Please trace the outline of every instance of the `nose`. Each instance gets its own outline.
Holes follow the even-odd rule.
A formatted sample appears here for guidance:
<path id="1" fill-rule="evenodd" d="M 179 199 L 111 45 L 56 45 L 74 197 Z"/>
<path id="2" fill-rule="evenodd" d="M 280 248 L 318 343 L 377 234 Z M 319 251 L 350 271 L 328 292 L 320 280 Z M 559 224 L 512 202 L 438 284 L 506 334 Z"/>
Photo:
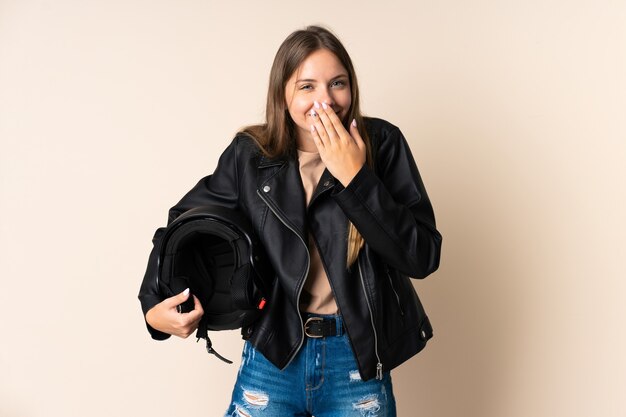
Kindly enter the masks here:
<path id="1" fill-rule="evenodd" d="M 321 89 L 319 93 L 316 98 L 316 101 L 321 105 L 324 101 L 329 106 L 334 108 L 335 107 L 335 103 L 332 95 L 328 89 L 328 88 L 324 89 Z"/>

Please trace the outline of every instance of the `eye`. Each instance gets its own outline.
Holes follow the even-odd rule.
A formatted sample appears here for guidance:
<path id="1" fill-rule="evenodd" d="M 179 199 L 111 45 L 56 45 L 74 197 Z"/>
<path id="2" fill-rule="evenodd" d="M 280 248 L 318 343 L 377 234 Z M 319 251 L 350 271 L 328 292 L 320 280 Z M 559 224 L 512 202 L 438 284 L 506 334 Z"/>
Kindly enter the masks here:
<path id="1" fill-rule="evenodd" d="M 309 84 L 305 84 L 300 87 L 300 90 L 308 90 L 312 88 L 313 87 Z"/>
<path id="2" fill-rule="evenodd" d="M 346 86 L 346 82 L 342 80 L 336 80 L 330 85 L 333 86 L 337 86 L 341 87 Z"/>

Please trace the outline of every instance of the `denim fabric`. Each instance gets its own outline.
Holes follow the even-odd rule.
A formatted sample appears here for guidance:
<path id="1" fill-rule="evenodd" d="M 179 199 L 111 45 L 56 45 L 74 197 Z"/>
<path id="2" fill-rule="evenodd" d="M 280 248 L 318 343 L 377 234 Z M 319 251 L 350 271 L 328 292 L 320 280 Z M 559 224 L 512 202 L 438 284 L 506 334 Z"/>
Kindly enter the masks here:
<path id="1" fill-rule="evenodd" d="M 372 379 L 364 383 L 359 376 L 358 367 L 347 335 L 341 332 L 341 316 L 317 315 L 315 316 L 337 318 L 339 335 L 321 338 L 306 338 L 301 349 L 285 370 L 281 371 L 272 364 L 248 342 L 245 342 L 238 376 L 233 392 L 231 403 L 225 415 L 239 417 L 258 417 L 262 416 L 281 417 L 396 417 L 396 409 L 390 373 L 384 371 L 382 380 Z"/>

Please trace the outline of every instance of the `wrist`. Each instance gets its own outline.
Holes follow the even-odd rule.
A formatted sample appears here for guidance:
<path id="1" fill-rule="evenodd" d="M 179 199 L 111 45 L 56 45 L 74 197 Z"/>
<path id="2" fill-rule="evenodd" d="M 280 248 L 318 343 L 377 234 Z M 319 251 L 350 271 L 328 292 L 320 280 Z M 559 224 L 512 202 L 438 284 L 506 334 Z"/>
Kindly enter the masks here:
<path id="1" fill-rule="evenodd" d="M 356 166 L 348 171 L 346 173 L 336 177 L 338 181 L 342 184 L 344 188 L 347 187 L 354 178 L 360 171 L 362 168 L 364 164 L 359 165 L 361 166 Z"/>

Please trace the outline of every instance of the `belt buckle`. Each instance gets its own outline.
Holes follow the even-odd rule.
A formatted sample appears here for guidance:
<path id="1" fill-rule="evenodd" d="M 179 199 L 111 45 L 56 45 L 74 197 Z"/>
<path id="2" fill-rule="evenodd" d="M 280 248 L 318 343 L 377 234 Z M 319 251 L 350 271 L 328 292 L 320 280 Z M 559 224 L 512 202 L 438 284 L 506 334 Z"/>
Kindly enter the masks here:
<path id="1" fill-rule="evenodd" d="M 322 322 L 324 318 L 318 317 L 310 317 L 305 323 L 304 327 L 304 331 L 307 336 L 313 338 L 319 338 L 324 337 L 321 335 L 313 335 L 308 333 L 310 323 L 313 322 Z"/>

